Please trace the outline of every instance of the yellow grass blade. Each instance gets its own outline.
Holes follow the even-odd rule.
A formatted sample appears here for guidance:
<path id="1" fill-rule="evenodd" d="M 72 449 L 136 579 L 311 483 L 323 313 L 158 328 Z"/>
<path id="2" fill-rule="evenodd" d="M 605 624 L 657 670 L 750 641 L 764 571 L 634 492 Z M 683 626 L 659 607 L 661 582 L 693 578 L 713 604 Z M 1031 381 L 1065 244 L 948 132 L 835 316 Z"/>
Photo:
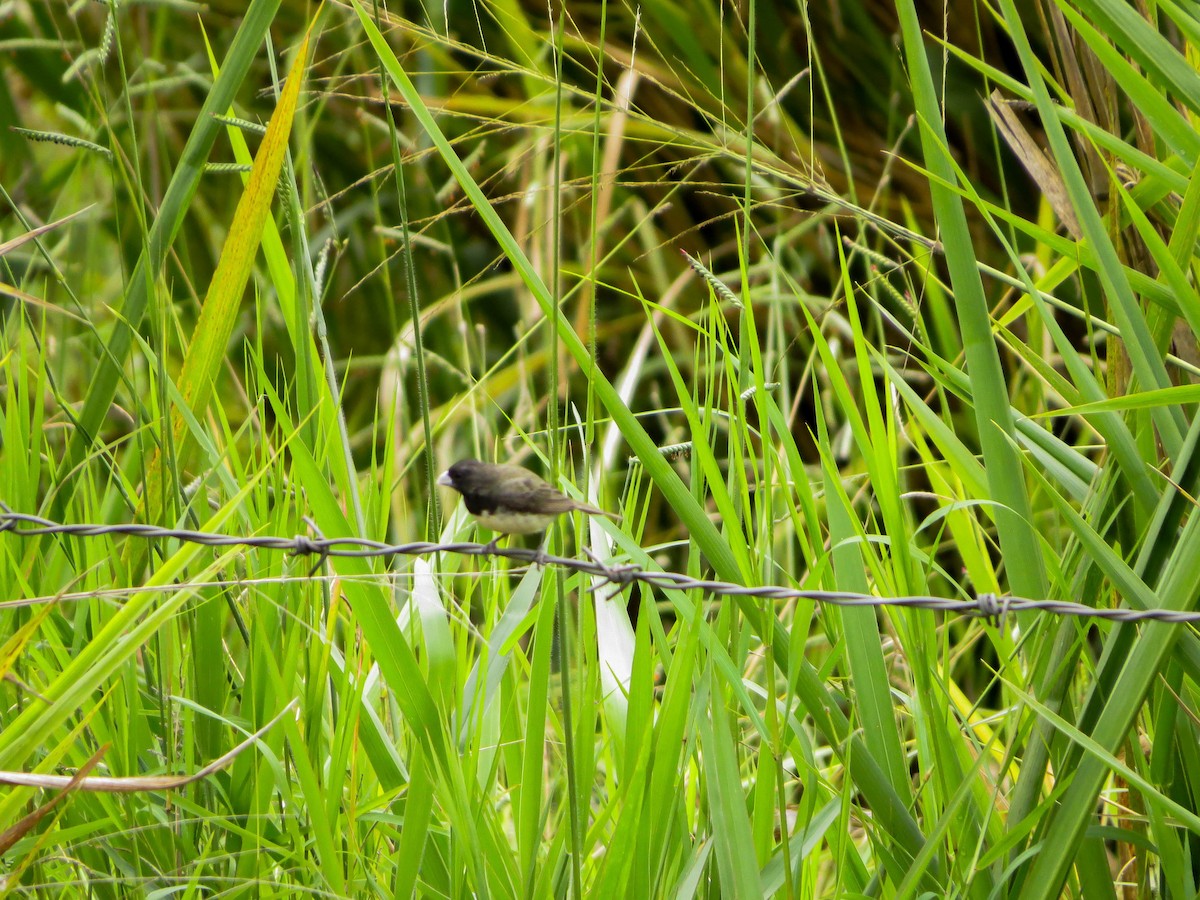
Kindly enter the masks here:
<path id="1" fill-rule="evenodd" d="M 192 342 L 188 347 L 178 385 L 181 396 L 194 417 L 200 420 L 210 399 L 261 239 L 285 156 L 312 35 L 311 24 L 290 71 L 239 203 L 198 320 Z M 162 515 L 163 462 L 161 448 L 155 454 L 148 471 L 144 501 L 149 503 L 149 521 L 157 521 Z M 172 435 L 180 466 L 185 464 L 191 445 L 185 415 L 177 410 L 173 416 Z M 321 18 L 319 9 L 313 24 Z"/>

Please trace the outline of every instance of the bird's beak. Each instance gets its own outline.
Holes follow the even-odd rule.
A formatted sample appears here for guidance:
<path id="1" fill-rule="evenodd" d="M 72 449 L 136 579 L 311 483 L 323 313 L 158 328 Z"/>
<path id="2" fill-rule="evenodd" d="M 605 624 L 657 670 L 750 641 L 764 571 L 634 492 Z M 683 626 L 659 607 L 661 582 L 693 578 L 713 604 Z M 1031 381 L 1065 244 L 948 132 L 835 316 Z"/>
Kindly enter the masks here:
<path id="1" fill-rule="evenodd" d="M 437 479 L 436 484 L 443 486 L 453 487 L 453 482 L 449 473 L 449 470 L 442 472 Z"/>

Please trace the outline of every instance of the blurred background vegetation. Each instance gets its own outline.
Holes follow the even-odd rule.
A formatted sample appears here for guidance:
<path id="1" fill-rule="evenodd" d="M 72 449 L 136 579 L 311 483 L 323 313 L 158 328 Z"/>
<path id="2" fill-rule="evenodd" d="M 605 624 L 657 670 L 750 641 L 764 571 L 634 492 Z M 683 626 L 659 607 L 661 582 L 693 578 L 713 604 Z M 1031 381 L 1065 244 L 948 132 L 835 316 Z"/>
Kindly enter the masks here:
<path id="1" fill-rule="evenodd" d="M 701 8 L 572 6 L 564 11 L 560 98 L 544 10 L 450 4 L 396 9 L 398 51 L 458 152 L 520 240 L 561 269 L 564 310 L 584 335 L 594 301 L 597 359 L 610 375 L 618 372 L 644 316 L 633 285 L 691 315 L 705 302 L 704 292 L 672 285 L 687 269 L 677 250 L 700 256 L 739 290 L 738 229 L 744 191 L 748 99 L 754 106 L 753 228 L 784 257 L 789 279 L 830 306 L 842 301 L 836 227 L 863 248 L 889 253 L 889 222 L 931 235 L 935 227 L 922 175 L 896 159 L 912 157 L 919 143 L 899 51 L 896 11 L 884 4 L 795 11 L 770 4 L 758 9 L 757 64 L 749 96 L 745 9 L 712 5 Z M 345 373 L 345 410 L 359 459 L 370 459 L 380 373 L 387 354 L 412 338 L 402 226 L 410 229 L 415 293 L 430 322 L 426 343 L 436 406 L 475 385 L 475 401 L 459 410 L 487 440 L 509 433 L 509 416 L 528 432 L 545 428 L 546 364 L 534 325 L 541 316 L 453 180 L 399 106 L 394 110 L 405 191 L 398 188 L 378 72 L 353 20 L 327 26 L 312 63 L 301 114 L 303 154 L 296 162 L 310 253 L 327 260 L 322 297 L 331 350 Z M 7 129 L 1 174 L 14 205 L 50 204 L 43 218 L 72 203 L 97 202 L 87 234 L 109 263 L 90 272 L 86 299 L 109 307 L 141 251 L 144 222 L 152 219 L 212 77 L 203 36 L 215 41 L 237 27 L 240 4 L 214 4 L 200 20 L 175 4 L 130 7 L 128 23 L 99 5 L 19 4 L 4 23 L 13 76 L 4 82 L 13 125 L 103 142 L 138 170 L 123 177 L 106 176 L 107 158 L 31 142 Z M 236 173 L 210 172 L 200 180 L 165 274 L 175 326 L 186 336 L 209 281 L 238 195 Z M 991 197 L 1008 197 L 1016 177 L 1016 211 L 1032 216 L 1037 200 L 1012 158 L 995 145 L 985 107 L 986 82 L 952 59 L 947 70 L 950 138 L 964 168 Z M 263 342 L 285 380 L 295 361 L 280 316 L 267 301 L 257 316 L 247 306 L 237 333 Z M 975 11 L 950 18 L 947 39 L 1004 66 L 997 23 Z M 237 93 L 239 115 L 265 123 L 274 104 L 263 57 Z M 271 31 L 280 57 L 307 18 L 301 5 L 283 3 Z M 881 278 L 874 260 L 859 252 L 852 272 L 863 282 Z M 791 314 L 792 355 L 804 365 L 803 321 Z M 93 52 L 127 42 L 138 55 L 123 64 Z M 650 392 L 663 387 L 662 375 L 642 379 L 640 407 L 654 408 Z M 552 188 L 561 184 L 559 233 L 551 235 Z M 665 444 L 682 437 L 666 420 L 653 429 Z M 771 270 L 748 259 L 754 286 L 768 278 Z M 232 153 L 218 142 L 210 161 L 233 163 Z M 578 397 L 579 377 L 563 381 L 563 398 Z M 415 385 L 407 381 L 405 414 L 417 407 Z M 884 298 L 892 314 L 908 315 L 898 298 Z M 880 220 L 856 221 L 857 207 L 870 209 Z M 763 290 L 762 309 L 781 304 Z M 940 28 L 936 5 L 924 19 Z M 121 98 L 125 80 L 136 103 Z M 418 442 L 406 462 L 418 463 Z"/>
<path id="2" fill-rule="evenodd" d="M 241 534 L 317 534 L 391 541 L 470 539 L 476 531 L 431 477 L 461 456 L 517 461 L 623 515 L 620 525 L 554 527 L 549 548 L 755 586 L 968 599 L 987 591 L 1113 607 L 1193 609 L 1200 586 L 1196 528 L 1196 240 L 1200 216 L 1196 6 L 1192 2 L 808 3 L 361 3 L 0 2 L 0 386 L 5 394 L 0 499 L 16 510 L 71 522 L 145 522 Z M 74 772 L 105 747 L 94 775 L 191 773 L 297 704 L 228 767 L 186 788 L 116 794 L 13 789 L 0 803 L 6 892 L 100 896 L 318 893 L 336 896 L 1195 896 L 1198 888 L 1196 716 L 1200 650 L 1192 626 L 1128 625 L 1031 613 L 988 619 L 632 588 L 615 599 L 577 573 L 468 557 L 312 562 L 272 552 L 117 539 L 5 536 L 0 599 L 0 770 Z"/>

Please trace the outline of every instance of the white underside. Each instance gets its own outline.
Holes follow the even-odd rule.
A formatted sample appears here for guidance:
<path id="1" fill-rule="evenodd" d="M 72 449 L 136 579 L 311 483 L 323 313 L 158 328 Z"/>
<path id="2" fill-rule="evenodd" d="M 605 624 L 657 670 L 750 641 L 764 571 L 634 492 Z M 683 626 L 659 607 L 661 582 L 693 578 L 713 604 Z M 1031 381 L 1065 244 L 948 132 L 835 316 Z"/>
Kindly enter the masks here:
<path id="1" fill-rule="evenodd" d="M 529 534 L 544 531 L 549 525 L 555 516 L 550 516 L 526 513 L 511 513 L 498 515 L 487 513 L 475 516 L 479 524 L 490 530 L 507 534 Z"/>

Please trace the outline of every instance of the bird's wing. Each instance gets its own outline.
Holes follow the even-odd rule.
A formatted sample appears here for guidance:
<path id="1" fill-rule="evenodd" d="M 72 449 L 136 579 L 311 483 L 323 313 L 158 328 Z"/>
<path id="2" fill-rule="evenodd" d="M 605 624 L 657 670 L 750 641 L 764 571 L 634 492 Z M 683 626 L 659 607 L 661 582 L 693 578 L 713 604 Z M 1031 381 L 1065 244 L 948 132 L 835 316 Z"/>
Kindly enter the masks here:
<path id="1" fill-rule="evenodd" d="M 509 489 L 506 493 L 506 498 L 514 511 L 547 514 L 556 514 L 563 513 L 575 508 L 574 501 L 535 475 L 526 475 L 509 483 Z"/>
<path id="2" fill-rule="evenodd" d="M 584 503 L 573 500 L 536 475 L 521 467 L 508 465 L 498 465 L 497 468 L 503 468 L 508 476 L 505 501 L 516 512 L 528 512 L 546 514 L 560 514 L 576 509 L 588 515 L 602 515 L 620 521 L 620 516 Z"/>

